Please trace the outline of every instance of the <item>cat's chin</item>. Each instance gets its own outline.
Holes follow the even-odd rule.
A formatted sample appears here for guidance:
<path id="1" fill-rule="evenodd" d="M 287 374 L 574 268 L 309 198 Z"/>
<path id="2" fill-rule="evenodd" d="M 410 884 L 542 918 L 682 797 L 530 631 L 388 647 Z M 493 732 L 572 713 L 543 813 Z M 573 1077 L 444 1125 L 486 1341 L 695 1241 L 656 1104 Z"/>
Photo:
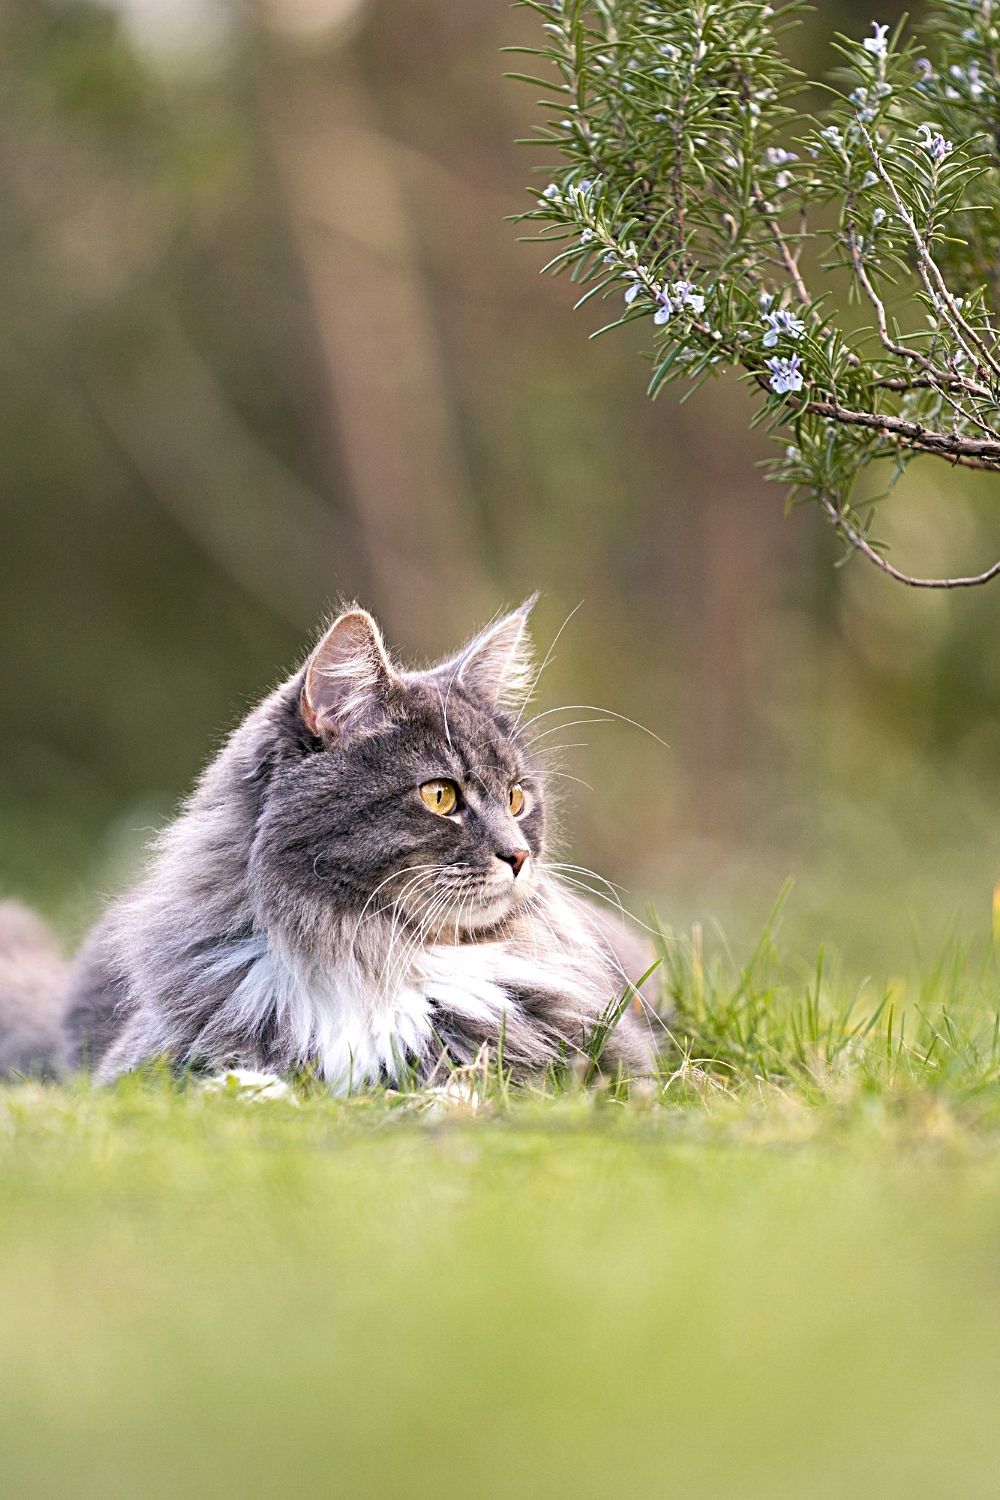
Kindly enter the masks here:
<path id="1" fill-rule="evenodd" d="M 523 905 L 529 895 L 528 882 L 523 885 L 511 882 L 493 891 L 487 891 L 471 910 L 463 914 L 462 928 L 466 936 L 478 936 L 491 931 L 508 919 Z"/>
<path id="2" fill-rule="evenodd" d="M 530 893 L 528 881 L 515 883 L 511 880 L 484 889 L 478 893 L 474 902 L 464 903 L 457 929 L 452 917 L 440 929 L 431 933 L 431 941 L 450 941 L 479 938 L 492 932 L 516 913 L 526 901 Z"/>

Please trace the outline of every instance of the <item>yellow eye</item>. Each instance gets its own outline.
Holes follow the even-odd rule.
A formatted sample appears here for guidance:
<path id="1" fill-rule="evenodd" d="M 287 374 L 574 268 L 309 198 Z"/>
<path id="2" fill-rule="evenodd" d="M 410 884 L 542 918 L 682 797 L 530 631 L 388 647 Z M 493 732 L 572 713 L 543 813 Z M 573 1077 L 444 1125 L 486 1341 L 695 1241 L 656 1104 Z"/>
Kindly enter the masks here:
<path id="1" fill-rule="evenodd" d="M 419 789 L 421 798 L 425 806 L 434 813 L 445 816 L 455 811 L 458 801 L 457 789 L 452 782 L 445 780 L 432 780 L 422 785 Z"/>
<path id="2" fill-rule="evenodd" d="M 511 788 L 509 794 L 509 804 L 511 812 L 516 818 L 523 812 L 525 804 L 525 798 L 523 790 L 520 784 L 514 784 Z"/>

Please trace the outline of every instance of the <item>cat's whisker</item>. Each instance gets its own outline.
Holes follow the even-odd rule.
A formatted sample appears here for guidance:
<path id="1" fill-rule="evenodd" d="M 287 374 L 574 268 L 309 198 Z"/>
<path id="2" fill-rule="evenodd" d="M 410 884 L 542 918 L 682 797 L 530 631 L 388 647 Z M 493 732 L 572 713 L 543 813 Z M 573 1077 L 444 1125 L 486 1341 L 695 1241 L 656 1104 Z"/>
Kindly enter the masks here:
<path id="1" fill-rule="evenodd" d="M 536 914 L 548 933 L 554 945 L 556 951 L 561 951 L 564 946 L 563 941 L 557 935 L 544 910 L 544 900 L 534 907 L 535 914 Z M 538 898 L 534 896 L 530 899 L 535 900 Z"/>
<path id="2" fill-rule="evenodd" d="M 572 750 L 579 748 L 589 748 L 589 742 L 571 742 L 567 744 L 544 746 L 540 749 L 535 749 L 532 753 L 534 757 L 539 757 L 558 754 L 563 751 Z"/>
<path id="3" fill-rule="evenodd" d="M 459 670 L 457 666 L 449 682 L 446 696 L 442 698 L 439 686 L 434 684 L 441 705 L 443 722 L 448 748 L 454 750 L 447 714 L 448 702 L 453 684 Z"/>
<path id="4" fill-rule="evenodd" d="M 579 875 L 593 878 L 612 891 L 627 895 L 628 891 L 623 887 L 607 879 L 588 867 L 584 867 L 574 863 L 563 861 L 545 861 L 543 867 L 549 870 L 574 872 Z"/>
<path id="5" fill-rule="evenodd" d="M 352 947 L 356 939 L 362 923 L 371 903 L 382 889 L 396 879 L 416 871 L 439 868 L 433 864 L 425 864 L 417 866 L 408 866 L 400 870 L 393 872 L 377 885 L 368 897 L 359 915 L 352 934 L 351 943 Z"/>
<path id="6" fill-rule="evenodd" d="M 419 923 L 428 903 L 445 892 L 439 878 L 441 867 L 428 875 L 422 883 L 411 883 L 400 896 L 394 908 L 394 920 L 401 936 L 409 936 Z M 402 903 L 412 892 L 416 893 L 413 912 L 403 911 Z"/>
<path id="7" fill-rule="evenodd" d="M 586 883 L 582 878 L 570 875 L 564 872 L 559 872 L 553 875 L 553 879 L 562 887 L 569 885 L 607 903 L 615 909 L 622 917 L 626 915 L 623 905 L 615 892 L 609 894 Z"/>
<path id="8" fill-rule="evenodd" d="M 392 972 L 389 987 L 391 992 L 395 992 L 405 973 L 406 967 L 412 956 L 423 943 L 430 930 L 432 923 L 438 921 L 441 913 L 446 912 L 456 897 L 452 890 L 438 890 L 429 895 L 419 914 L 420 919 L 416 928 L 409 936 L 409 940 L 403 944 Z"/>
<path id="9" fill-rule="evenodd" d="M 540 731 L 538 735 L 530 738 L 525 742 L 528 747 L 532 749 L 543 740 L 553 734 L 559 733 L 568 728 L 591 724 L 599 724 L 615 722 L 609 714 L 596 717 L 588 717 L 554 725 L 544 730 Z"/>
<path id="10" fill-rule="evenodd" d="M 458 657 L 448 684 L 447 692 L 442 703 L 442 713 L 446 737 L 449 748 L 453 748 L 447 712 L 452 690 L 460 672 L 465 659 L 465 654 Z M 499 620 L 501 611 L 497 609 L 481 634 L 486 632 Z M 438 693 L 440 700 L 440 690 L 435 683 Z"/>
<path id="11" fill-rule="evenodd" d="M 419 922 L 415 930 L 407 930 L 404 926 L 394 930 L 376 986 L 379 993 L 396 995 L 410 952 L 415 950 L 423 938 L 424 916 L 447 898 L 440 891 L 429 892 L 424 902 L 418 909 Z"/>
<path id="12" fill-rule="evenodd" d="M 581 881 L 563 873 L 553 877 L 560 886 L 570 885 L 590 896 L 605 903 L 618 913 L 623 919 L 638 926 L 655 938 L 659 939 L 659 933 L 632 913 L 626 910 L 617 896 L 612 898 L 599 889 L 593 888 Z M 563 891 L 569 901 L 575 900 L 570 893 Z"/>
<path id="13" fill-rule="evenodd" d="M 607 707 L 583 703 L 573 703 L 542 711 L 525 721 L 514 737 L 518 738 L 532 725 L 553 714 L 575 711 L 587 711 L 607 716 L 637 729 L 650 737 L 666 749 L 670 748 L 666 742 L 646 725 Z"/>
<path id="14" fill-rule="evenodd" d="M 593 793 L 595 790 L 591 784 L 579 777 L 556 769 L 548 769 L 545 774 L 548 776 L 554 776 L 563 779 L 568 779 L 582 786 Z"/>
<path id="15" fill-rule="evenodd" d="M 626 987 L 631 990 L 649 1019 L 654 1020 L 664 1032 L 670 1031 L 653 1004 L 646 998 L 627 972 L 612 945 L 599 934 L 600 945 L 607 959 L 622 978 Z M 583 908 L 584 904 L 576 897 L 568 896 L 569 900 Z M 618 902 L 618 907 L 623 916 L 629 916 L 630 921 L 639 921 L 625 912 Z M 599 896 L 599 892 L 591 891 L 590 895 Z M 653 933 L 653 928 L 646 930 Z"/>
<path id="16" fill-rule="evenodd" d="M 461 940 L 467 908 L 470 910 L 475 895 L 475 891 L 466 891 L 460 898 L 458 909 L 454 921 L 453 930 L 455 943 L 458 944 Z"/>
<path id="17" fill-rule="evenodd" d="M 643 1013 L 650 1024 L 655 1024 L 665 1035 L 670 1036 L 670 1028 L 654 1005 L 644 994 L 628 973 L 611 944 L 603 936 L 598 935 L 599 945 L 608 962 L 621 978 L 625 989 L 631 992 L 631 998 L 637 1001 Z M 577 897 L 563 890 L 564 897 L 582 911 L 586 912 L 585 904 Z M 632 921 L 641 926 L 646 926 L 630 914 L 626 914 L 618 902 L 618 909 Z M 588 890 L 588 894 L 595 898 L 607 900 L 600 892 L 581 887 Z M 653 929 L 646 927 L 647 931 L 657 937 Z"/>
<path id="18" fill-rule="evenodd" d="M 540 679 L 543 673 L 552 660 L 555 649 L 562 634 L 572 619 L 582 606 L 582 599 L 568 614 L 555 634 L 542 662 L 534 676 L 524 699 L 508 739 L 515 739 L 525 709 L 533 697 Z"/>
<path id="19" fill-rule="evenodd" d="M 391 925 L 395 927 L 402 916 L 402 906 L 404 901 L 409 894 L 424 885 L 434 882 L 441 867 L 440 865 L 433 865 L 428 867 L 425 873 L 417 875 L 406 883 L 391 906 Z"/>
<path id="20" fill-rule="evenodd" d="M 441 934 L 445 931 L 452 911 L 461 899 L 460 893 L 451 891 L 443 893 L 443 897 L 437 904 L 432 906 L 424 922 L 408 948 L 404 950 L 402 961 L 397 974 L 397 982 L 401 979 L 409 962 L 413 956 L 429 939 L 433 942 L 439 939 L 431 933 Z"/>
<path id="21" fill-rule="evenodd" d="M 383 977 L 389 969 L 393 956 L 393 951 L 402 940 L 404 947 L 410 931 L 405 921 L 400 921 L 402 901 L 406 895 L 415 890 L 419 891 L 420 885 L 427 885 L 434 881 L 437 872 L 442 866 L 432 867 L 429 872 L 413 881 L 409 882 L 393 907 L 393 913 L 390 925 L 390 936 L 382 971 Z M 435 899 L 438 889 L 435 885 L 431 890 L 422 893 L 418 898 L 417 911 L 411 920 L 417 921 L 429 902 Z"/>
<path id="22" fill-rule="evenodd" d="M 491 795 L 490 788 L 484 779 L 470 766 L 469 771 L 470 776 L 474 777 L 479 783 L 488 797 Z"/>
<path id="23" fill-rule="evenodd" d="M 443 935 L 450 927 L 451 933 L 451 939 L 456 945 L 459 941 L 459 930 L 458 926 L 466 898 L 465 894 L 460 891 L 456 895 L 455 903 L 447 915 L 446 921 L 439 926 Z"/>

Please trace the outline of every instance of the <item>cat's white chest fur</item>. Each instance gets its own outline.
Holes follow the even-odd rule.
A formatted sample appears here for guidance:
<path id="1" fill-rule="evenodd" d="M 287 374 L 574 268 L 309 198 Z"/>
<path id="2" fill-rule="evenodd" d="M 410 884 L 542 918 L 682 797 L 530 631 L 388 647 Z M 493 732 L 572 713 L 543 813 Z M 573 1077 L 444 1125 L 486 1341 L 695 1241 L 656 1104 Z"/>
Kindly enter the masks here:
<path id="1" fill-rule="evenodd" d="M 428 1056 L 435 1046 L 435 1018 L 440 1009 L 493 1029 L 499 1027 L 504 1013 L 512 1004 L 510 987 L 528 982 L 534 967 L 495 942 L 471 945 L 426 947 L 415 954 L 404 973 L 388 982 L 353 962 L 342 963 L 330 971 L 306 970 L 263 947 L 229 1001 L 250 1019 L 250 1013 L 273 1008 L 294 1040 L 295 1051 L 302 1060 L 313 1059 L 333 1092 L 347 1093 L 383 1078 L 401 1079 L 411 1061 Z"/>
<path id="2" fill-rule="evenodd" d="M 366 951 L 359 951 L 353 940 L 336 945 L 326 966 L 313 963 L 272 935 L 260 934 L 232 945 L 211 967 L 212 977 L 223 978 L 242 972 L 222 1003 L 226 1034 L 260 1035 L 270 1017 L 280 1038 L 283 1064 L 313 1062 L 333 1092 L 346 1093 L 386 1079 L 402 1081 L 414 1062 L 425 1063 L 438 1051 L 440 1030 L 497 1039 L 505 1030 L 509 1040 L 524 1020 L 522 1001 L 530 994 L 533 1008 L 544 998 L 557 1001 L 564 1029 L 574 1014 L 581 1028 L 616 995 L 618 981 L 575 915 L 549 903 L 542 944 L 535 932 L 522 933 L 519 943 L 493 940 L 460 944 L 434 944 L 408 951 L 400 964 L 392 932 L 372 934 Z"/>

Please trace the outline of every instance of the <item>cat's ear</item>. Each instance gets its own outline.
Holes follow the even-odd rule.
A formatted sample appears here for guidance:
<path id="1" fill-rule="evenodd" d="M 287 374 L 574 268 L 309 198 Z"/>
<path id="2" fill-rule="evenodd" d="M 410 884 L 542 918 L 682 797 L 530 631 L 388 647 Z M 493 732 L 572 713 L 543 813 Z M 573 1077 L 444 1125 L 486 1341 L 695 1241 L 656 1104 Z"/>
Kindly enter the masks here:
<path id="1" fill-rule="evenodd" d="M 503 707 L 520 704 L 531 689 L 533 660 L 527 626 L 530 612 L 538 595 L 531 597 L 517 610 L 490 625 L 465 648 L 458 661 L 456 681 L 469 692 L 493 705 Z"/>
<path id="2" fill-rule="evenodd" d="M 367 612 L 359 608 L 352 608 L 341 614 L 330 627 L 312 653 L 307 664 L 300 699 L 300 714 L 309 733 L 328 742 L 341 738 L 347 731 L 379 716 L 397 680 L 393 671 L 377 624 Z"/>

